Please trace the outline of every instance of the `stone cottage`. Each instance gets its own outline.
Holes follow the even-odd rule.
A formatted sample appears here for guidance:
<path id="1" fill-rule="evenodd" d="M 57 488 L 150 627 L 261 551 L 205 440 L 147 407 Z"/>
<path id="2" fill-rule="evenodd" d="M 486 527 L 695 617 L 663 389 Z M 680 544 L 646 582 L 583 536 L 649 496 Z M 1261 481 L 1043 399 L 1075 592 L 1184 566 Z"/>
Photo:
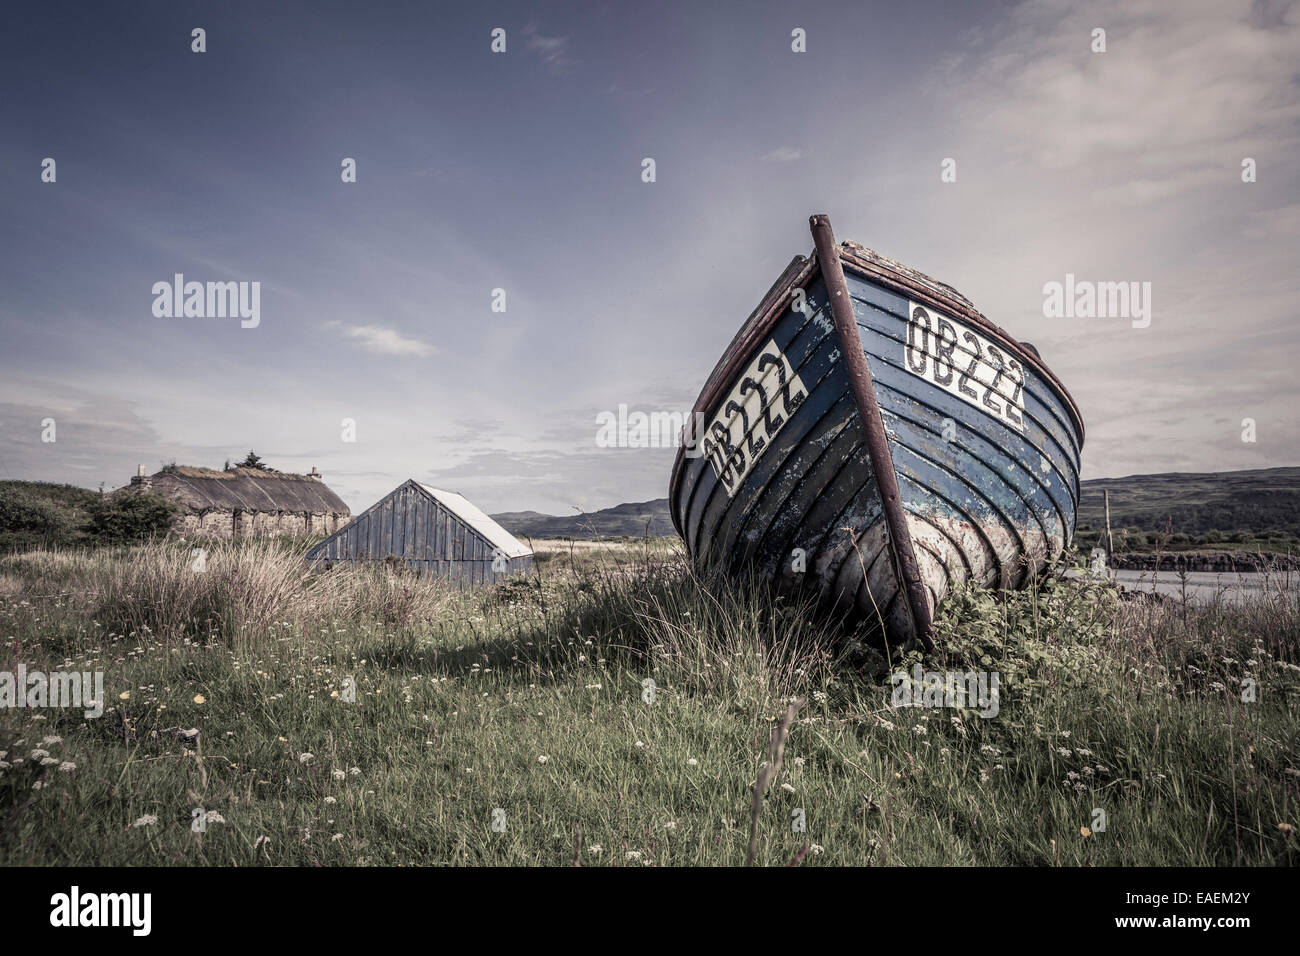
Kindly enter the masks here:
<path id="1" fill-rule="evenodd" d="M 129 487 L 166 495 L 183 507 L 172 528 L 185 536 L 225 538 L 296 536 L 332 533 L 347 524 L 351 514 L 346 504 L 326 486 L 314 467 L 310 474 L 302 475 L 239 467 L 225 470 L 170 465 L 154 475 L 146 475 L 142 464 Z"/>

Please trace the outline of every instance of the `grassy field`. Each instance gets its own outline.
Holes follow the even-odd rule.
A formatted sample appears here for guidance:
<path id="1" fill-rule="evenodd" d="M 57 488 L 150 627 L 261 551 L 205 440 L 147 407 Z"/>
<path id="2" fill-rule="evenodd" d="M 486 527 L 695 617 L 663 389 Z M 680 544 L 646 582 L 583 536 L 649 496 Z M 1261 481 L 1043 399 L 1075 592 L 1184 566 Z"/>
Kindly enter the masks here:
<path id="1" fill-rule="evenodd" d="M 957 708 L 891 708 L 888 675 L 897 665 L 807 611 L 749 588 L 721 588 L 696 579 L 669 542 L 597 548 L 540 543 L 536 578 L 477 593 L 453 592 L 382 566 L 307 575 L 293 549 L 269 544 L 213 545 L 202 572 L 193 569 L 187 547 L 164 544 L 94 551 L 40 551 L 0 558 L 0 630 L 5 668 L 104 670 L 107 712 L 88 721 L 79 710 L 0 709 L 0 865 L 338 865 L 744 865 L 751 849 L 759 865 L 1263 865 L 1300 863 L 1294 826 L 1300 825 L 1300 606 L 1282 593 L 1246 608 L 1128 602 L 1100 582 L 1051 580 L 1038 592 L 962 594 L 947 605 L 939 623 L 942 651 L 927 668 L 996 671 L 1002 683 L 997 717 Z M 755 814 L 754 787 L 761 773 L 766 786 Z M 1254 701 L 1242 701 L 1245 678 L 1254 682 Z"/>

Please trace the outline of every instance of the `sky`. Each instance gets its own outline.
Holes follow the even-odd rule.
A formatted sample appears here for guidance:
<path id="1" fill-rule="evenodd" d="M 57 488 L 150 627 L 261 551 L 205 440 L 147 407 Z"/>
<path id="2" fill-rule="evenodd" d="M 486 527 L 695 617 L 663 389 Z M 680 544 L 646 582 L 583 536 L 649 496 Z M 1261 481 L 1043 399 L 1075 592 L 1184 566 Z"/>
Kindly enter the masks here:
<path id="1" fill-rule="evenodd" d="M 618 410 L 688 412 L 723 349 L 789 260 L 812 249 L 807 216 L 827 212 L 836 232 L 955 286 L 997 325 L 1034 344 L 1074 397 L 1085 419 L 1084 478 L 1299 465 L 1300 3 L 1223 0 L 983 3 L 214 3 L 24 4 L 5 12 L 0 46 L 0 477 L 113 487 L 167 462 L 218 467 L 253 450 L 281 471 L 319 470 L 356 513 L 408 478 L 461 492 L 485 510 L 569 514 L 666 496 L 674 449 L 599 447 L 597 415 Z M 181 272 L 187 281 L 260 282 L 257 327 L 231 317 L 158 317 L 153 286 Z M 1044 316 L 1044 284 L 1078 280 L 1151 283 L 1151 320 Z M 356 182 L 343 182 L 343 159 L 356 160 Z M 492 52 L 493 30 L 505 30 L 505 52 Z M 193 29 L 205 30 L 205 52 L 193 52 Z"/>

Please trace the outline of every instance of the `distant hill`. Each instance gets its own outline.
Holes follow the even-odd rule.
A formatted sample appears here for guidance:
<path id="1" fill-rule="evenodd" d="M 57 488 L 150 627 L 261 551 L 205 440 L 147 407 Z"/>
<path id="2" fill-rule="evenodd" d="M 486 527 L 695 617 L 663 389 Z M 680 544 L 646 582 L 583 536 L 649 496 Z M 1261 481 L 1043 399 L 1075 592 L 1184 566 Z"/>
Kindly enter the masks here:
<path id="1" fill-rule="evenodd" d="M 1198 536 L 1210 532 L 1286 532 L 1300 537 L 1300 467 L 1277 468 L 1216 473 L 1169 473 L 1084 481 L 1078 522 L 1080 529 L 1100 529 L 1105 527 L 1104 491 L 1110 491 L 1112 528 L 1125 527 L 1161 533 L 1168 525 L 1172 532 Z"/>
<path id="2" fill-rule="evenodd" d="M 1103 491 L 1110 490 L 1112 530 L 1126 528 L 1158 535 L 1170 525 L 1171 533 L 1182 536 L 1176 544 L 1247 543 L 1272 538 L 1282 548 L 1291 540 L 1300 540 L 1300 466 L 1219 473 L 1170 473 L 1084 481 L 1078 523 L 1082 539 L 1105 527 Z M 513 534 L 547 538 L 560 537 L 585 538 L 674 534 L 666 497 L 645 502 L 624 504 L 585 515 L 552 516 L 531 512 L 504 513 L 492 516 Z M 1131 543 L 1138 547 L 1148 537 L 1142 533 Z"/>
<path id="3" fill-rule="evenodd" d="M 570 538 L 583 539 L 613 537 L 658 537 L 676 534 L 669 514 L 667 498 L 662 498 L 644 502 L 622 504 L 595 512 L 570 516 L 552 516 L 530 511 L 491 515 L 495 520 L 514 535 L 538 538 Z"/>

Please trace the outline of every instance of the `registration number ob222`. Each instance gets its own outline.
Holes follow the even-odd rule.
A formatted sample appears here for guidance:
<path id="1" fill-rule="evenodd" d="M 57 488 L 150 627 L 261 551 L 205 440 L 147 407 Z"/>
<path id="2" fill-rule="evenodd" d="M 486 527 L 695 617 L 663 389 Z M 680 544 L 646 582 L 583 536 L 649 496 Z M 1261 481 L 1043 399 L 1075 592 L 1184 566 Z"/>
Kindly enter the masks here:
<path id="1" fill-rule="evenodd" d="M 1004 353 L 996 344 L 957 321 L 934 312 L 921 305 L 909 303 L 908 335 L 904 358 L 907 370 L 1020 431 L 1024 430 L 1024 398 L 1025 370 L 1017 359 Z"/>

